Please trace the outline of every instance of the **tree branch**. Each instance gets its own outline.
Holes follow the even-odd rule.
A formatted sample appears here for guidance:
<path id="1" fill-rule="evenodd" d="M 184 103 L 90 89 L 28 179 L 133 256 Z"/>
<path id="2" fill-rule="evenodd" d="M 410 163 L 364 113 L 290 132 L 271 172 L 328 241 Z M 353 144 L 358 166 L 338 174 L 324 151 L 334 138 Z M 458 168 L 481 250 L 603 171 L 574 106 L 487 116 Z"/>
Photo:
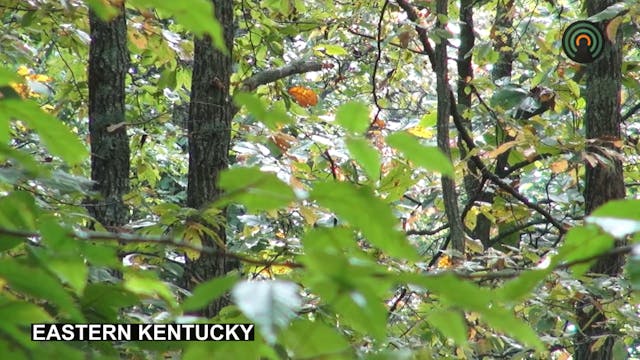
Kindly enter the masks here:
<path id="1" fill-rule="evenodd" d="M 640 103 L 638 103 L 630 109 L 622 116 L 621 121 L 624 122 L 640 110 Z"/>
<path id="2" fill-rule="evenodd" d="M 427 229 L 419 230 L 420 229 L 412 230 L 408 230 L 406 231 L 406 235 L 434 235 L 448 228 L 449 228 L 449 224 L 446 224 L 431 230 L 425 230 Z"/>
<path id="3" fill-rule="evenodd" d="M 253 258 L 227 251 L 224 249 L 204 246 L 200 246 L 178 241 L 168 237 L 141 236 L 136 234 L 128 233 L 99 232 L 87 231 L 74 231 L 67 234 L 68 236 L 79 240 L 92 241 L 110 241 L 117 242 L 121 244 L 130 244 L 137 243 L 166 245 L 184 249 L 191 250 L 201 253 L 215 255 L 225 255 L 226 257 L 233 258 L 245 263 L 262 266 L 283 266 L 291 268 L 303 268 L 301 264 L 291 262 L 275 263 L 269 260 L 262 260 Z M 41 238 L 41 233 L 0 228 L 0 234 L 5 235 L 23 238 Z"/>
<path id="4" fill-rule="evenodd" d="M 279 68 L 262 71 L 244 80 L 241 85 L 241 89 L 244 91 L 251 91 L 257 88 L 258 86 L 273 82 L 291 75 L 323 70 L 324 63 L 317 61 L 297 61 Z"/>
<path id="5" fill-rule="evenodd" d="M 489 170 L 478 156 L 474 155 L 469 158 L 486 178 L 490 180 L 502 189 L 513 196 L 527 207 L 536 211 L 551 223 L 555 227 L 557 228 L 561 235 L 565 234 L 567 230 L 564 225 L 557 220 L 547 211 L 537 204 L 530 201 L 511 186 L 507 184 L 496 175 Z M 451 99 L 450 104 L 452 117 L 459 134 L 466 144 L 469 152 L 477 147 L 464 126 L 464 122 L 457 110 L 457 102 L 449 84 L 447 84 L 447 90 Z M 425 52 L 429 58 L 432 66 L 433 71 L 437 73 L 435 58 L 435 54 L 430 44 L 426 30 L 415 24 L 415 29 L 418 33 Z M 398 5 L 406 12 L 408 17 L 412 22 L 417 23 L 418 17 L 416 10 L 407 0 L 398 0 Z"/>
<path id="6" fill-rule="evenodd" d="M 545 219 L 536 219 L 538 220 L 533 220 L 524 224 L 518 225 L 513 228 L 506 230 L 490 240 L 486 246 L 487 248 L 491 247 L 502 240 L 511 235 L 527 228 L 534 225 L 539 225 L 546 224 L 548 221 Z"/>
<path id="7" fill-rule="evenodd" d="M 414 6 L 410 4 L 407 0 L 398 0 L 397 2 L 400 7 L 406 12 L 409 19 L 416 24 L 414 27 L 419 37 L 420 41 L 423 46 L 423 50 L 429 58 L 433 70 L 435 71 L 435 54 L 428 37 L 427 30 L 417 25 L 418 19 L 418 15 L 416 10 Z"/>

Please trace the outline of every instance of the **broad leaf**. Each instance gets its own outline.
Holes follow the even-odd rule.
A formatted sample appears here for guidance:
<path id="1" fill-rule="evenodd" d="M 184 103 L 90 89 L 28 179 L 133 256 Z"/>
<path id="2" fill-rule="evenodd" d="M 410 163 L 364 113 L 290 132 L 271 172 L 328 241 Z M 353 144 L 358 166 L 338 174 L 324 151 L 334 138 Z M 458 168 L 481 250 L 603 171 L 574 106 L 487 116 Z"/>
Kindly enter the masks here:
<path id="1" fill-rule="evenodd" d="M 438 309 L 425 314 L 424 318 L 436 328 L 445 336 L 455 341 L 458 346 L 467 346 L 467 328 L 465 320 L 461 313 L 459 311 Z"/>
<path id="2" fill-rule="evenodd" d="M 318 319 L 314 322 L 307 320 L 299 320 L 292 323 L 287 329 L 283 331 L 280 337 L 287 348 L 292 351 L 296 358 L 317 358 L 326 355 L 330 356 L 333 354 L 339 353 L 350 348 L 350 344 L 343 335 L 340 334 L 338 329 L 326 325 Z"/>
<path id="3" fill-rule="evenodd" d="M 88 153 L 86 148 L 77 135 L 73 134 L 62 122 L 51 115 L 41 110 L 35 102 L 28 100 L 7 99 L 0 101 L 0 122 L 15 119 L 21 120 L 38 133 L 43 142 L 52 154 L 59 156 L 69 164 L 78 164 L 86 158 Z"/>
<path id="4" fill-rule="evenodd" d="M 165 14 L 163 17 L 172 16 L 183 26 L 197 36 L 209 35 L 213 41 L 214 45 L 225 54 L 229 53 L 224 40 L 222 26 L 214 14 L 214 7 L 212 2 L 208 0 L 191 0 L 187 2 L 179 1 L 132 0 L 126 4 L 141 8 L 150 8 Z"/>
<path id="5" fill-rule="evenodd" d="M 352 133 L 364 133 L 369 126 L 369 110 L 368 106 L 360 102 L 349 102 L 342 105 L 336 110 L 336 122 Z"/>
<path id="6" fill-rule="evenodd" d="M 347 183 L 325 182 L 315 185 L 310 197 L 321 205 L 333 211 L 340 217 L 359 229 L 371 243 L 390 255 L 411 260 L 417 259 L 417 252 L 409 243 L 404 234 L 397 230 L 398 220 L 392 213 L 388 205 L 378 198 L 374 196 L 372 191 L 367 186 L 357 187 Z"/>
<path id="7" fill-rule="evenodd" d="M 243 313 L 251 320 L 256 323 L 265 339 L 270 343 L 275 343 L 277 336 L 276 332 L 286 326 L 290 320 L 294 318 L 302 305 L 302 301 L 298 293 L 299 289 L 296 284 L 289 282 L 277 280 L 271 281 L 256 281 L 252 282 L 246 281 L 238 283 L 232 290 L 232 296 L 233 300 Z"/>
<path id="8" fill-rule="evenodd" d="M 380 173 L 381 159 L 378 151 L 370 145 L 368 141 L 362 138 L 348 138 L 346 144 L 349 152 L 353 157 L 362 167 L 370 179 L 374 182 L 380 178 Z"/>
<path id="9" fill-rule="evenodd" d="M 72 297 L 64 288 L 59 281 L 41 269 L 10 259 L 2 259 L 0 262 L 0 278 L 4 279 L 14 291 L 20 291 L 33 296 L 49 301 L 58 306 L 58 310 L 62 313 L 77 321 L 83 321 L 83 316 L 79 311 Z"/>
<path id="10" fill-rule="evenodd" d="M 405 132 L 397 132 L 385 138 L 387 143 L 398 150 L 409 160 L 427 170 L 433 171 L 451 177 L 454 175 L 454 170 L 450 160 L 436 147 L 423 146 L 417 138 Z"/>
<path id="11" fill-rule="evenodd" d="M 292 189 L 278 178 L 275 174 L 261 171 L 257 168 L 242 168 L 238 167 L 227 170 L 220 174 L 219 184 L 226 192 L 222 198 L 217 203 L 221 205 L 233 202 L 238 202 L 246 206 L 249 211 L 256 211 L 276 209 L 285 206 L 295 199 L 295 195 Z"/>
<path id="12" fill-rule="evenodd" d="M 231 288 L 240 278 L 236 275 L 228 275 L 230 276 L 221 277 L 212 279 L 200 284 L 193 290 L 192 295 L 185 300 L 182 306 L 184 311 L 191 311 L 201 309 L 203 308 L 212 301 L 221 296 Z"/>

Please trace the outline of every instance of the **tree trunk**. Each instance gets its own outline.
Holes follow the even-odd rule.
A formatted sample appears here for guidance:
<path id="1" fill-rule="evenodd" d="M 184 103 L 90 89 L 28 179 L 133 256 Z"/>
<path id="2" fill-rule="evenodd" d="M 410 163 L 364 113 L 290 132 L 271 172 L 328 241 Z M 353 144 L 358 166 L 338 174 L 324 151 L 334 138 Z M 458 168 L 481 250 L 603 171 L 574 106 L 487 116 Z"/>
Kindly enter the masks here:
<path id="1" fill-rule="evenodd" d="M 221 190 L 216 186 L 219 173 L 228 167 L 228 157 L 231 135 L 231 123 L 234 113 L 234 107 L 229 95 L 230 78 L 232 71 L 232 58 L 215 49 L 209 37 L 195 39 L 194 65 L 192 79 L 191 98 L 188 121 L 189 143 L 189 164 L 187 198 L 187 207 L 202 209 L 219 197 Z M 233 268 L 238 266 L 234 262 L 222 255 L 201 254 L 198 259 L 188 259 L 183 280 L 186 288 L 192 289 L 199 283 L 223 275 Z M 215 16 L 223 27 L 226 47 L 231 54 L 233 43 L 233 2 L 229 0 L 215 1 Z M 225 306 L 229 304 L 228 298 L 224 297 L 215 301 L 201 311 L 200 315 L 210 317 L 214 316 Z M 217 243 L 211 237 L 202 236 L 202 246 L 217 247 Z M 225 226 L 221 226 L 215 231 L 222 243 L 226 243 Z"/>
<path id="2" fill-rule="evenodd" d="M 435 52 L 438 102 L 437 107 L 437 138 L 438 146 L 443 153 L 451 160 L 449 144 L 449 134 L 451 98 L 449 95 L 448 78 L 447 55 L 447 44 L 446 39 L 443 39 L 436 45 Z M 445 210 L 450 227 L 450 231 L 449 235 L 451 239 L 452 248 L 463 254 L 465 250 L 464 236 L 464 232 L 458 207 L 458 203 L 454 179 L 446 176 L 441 177 Z M 448 0 L 438 0 L 437 5 L 437 13 L 447 16 L 448 11 Z"/>
<path id="3" fill-rule="evenodd" d="M 498 2 L 496 9 L 495 23 L 492 29 L 493 46 L 495 51 L 499 53 L 498 59 L 492 70 L 492 78 L 495 82 L 500 79 L 507 78 L 511 79 L 512 73 L 514 55 L 513 50 L 513 35 L 512 37 L 513 25 L 514 1 L 510 0 L 506 1 L 502 0 Z M 506 151 L 497 157 L 495 174 L 502 178 L 505 176 L 505 169 L 508 165 L 508 158 L 511 151 Z M 502 124 L 496 124 L 497 143 L 496 146 L 500 146 L 503 142 L 514 140 L 506 135 L 505 129 L 502 128 Z"/>
<path id="4" fill-rule="evenodd" d="M 86 203 L 89 213 L 107 229 L 112 230 L 127 223 L 129 216 L 129 211 L 122 198 L 129 190 L 130 150 L 126 127 L 122 126 L 110 132 L 108 127 L 125 121 L 125 79 L 129 65 L 129 55 L 126 43 L 127 35 L 124 6 L 120 6 L 120 15 L 108 22 L 102 21 L 93 11 L 89 11 L 90 32 L 91 42 L 89 54 L 88 76 L 89 86 L 89 125 L 91 152 L 91 178 L 95 182 L 94 189 L 101 195 L 100 199 L 90 200 Z"/>
<path id="5" fill-rule="evenodd" d="M 611 142 L 621 136 L 620 125 L 621 121 L 620 110 L 621 69 L 622 56 L 621 51 L 622 35 L 619 31 L 614 44 L 607 40 L 602 56 L 592 64 L 588 65 L 587 75 L 586 98 L 587 104 L 585 120 L 586 134 L 587 139 L 600 139 L 596 145 L 608 148 L 613 151 L 618 151 Z M 601 336 L 610 333 L 606 327 L 606 317 L 597 306 L 584 307 L 599 301 L 598 297 L 589 297 L 578 305 L 577 312 L 578 323 L 580 330 L 577 336 L 575 360 L 600 359 L 611 359 L 615 337 L 609 335 L 603 345 L 597 349 L 591 348 Z M 586 164 L 585 201 L 585 211 L 588 215 L 596 208 L 610 200 L 624 198 L 625 194 L 622 163 L 617 159 L 612 159 L 611 164 L 600 164 L 594 167 Z M 621 274 L 624 259 L 624 255 L 601 257 L 592 268 L 593 272 L 613 276 Z M 611 0 L 588 0 L 586 4 L 589 15 L 594 15 L 616 2 Z M 596 147 L 588 145 L 587 151 L 597 151 Z M 617 246 L 623 245 L 624 241 L 617 241 Z"/>
<path id="6" fill-rule="evenodd" d="M 471 109 L 471 103 L 472 93 L 464 90 L 472 80 L 474 76 L 471 50 L 473 49 L 475 40 L 474 32 L 473 13 L 473 0 L 460 0 L 460 46 L 458 50 L 458 60 L 457 64 L 458 74 L 458 83 L 457 92 L 458 104 L 460 107 L 459 111 L 463 116 L 465 126 L 469 129 L 473 129 L 471 121 L 464 115 L 466 110 Z M 464 186 L 469 202 L 484 201 L 492 200 L 481 190 L 481 174 L 472 161 L 468 159 L 467 164 L 467 170 L 464 176 Z M 473 237 L 480 240 L 485 244 L 489 241 L 491 223 L 489 219 L 482 214 L 478 214 L 475 227 L 473 230 Z M 464 141 L 458 136 L 458 147 L 461 151 L 461 158 L 466 158 L 467 154 Z"/>
<path id="7" fill-rule="evenodd" d="M 513 48 L 513 18 L 515 9 L 513 0 L 500 0 L 496 6 L 496 13 L 494 26 L 491 31 L 495 50 L 499 53 L 498 61 L 494 64 L 491 77 L 495 80 L 505 77 L 511 77 L 514 57 Z"/>
<path id="8" fill-rule="evenodd" d="M 515 8 L 513 0 L 500 0 L 496 6 L 495 24 L 491 30 L 494 50 L 499 53 L 498 59 L 492 70 L 492 79 L 495 81 L 506 78 L 510 81 L 512 75 L 514 55 L 513 42 L 513 21 Z M 510 155 L 510 149 L 497 156 L 495 174 L 501 178 L 506 176 L 505 170 L 508 166 L 508 159 Z M 495 124 L 496 132 L 496 148 L 505 143 L 514 139 L 507 134 L 503 124 L 498 122 Z M 484 193 L 482 196 L 488 203 L 494 203 L 494 193 Z M 498 229 L 499 233 L 510 230 L 512 224 L 501 224 Z M 494 246 L 497 244 L 491 244 L 487 234 L 482 236 L 487 236 L 485 246 Z M 511 239 L 519 239 L 519 232 L 510 236 Z M 518 244 L 510 240 L 510 245 L 517 246 Z M 483 231 L 490 231 L 490 229 L 480 229 Z"/>

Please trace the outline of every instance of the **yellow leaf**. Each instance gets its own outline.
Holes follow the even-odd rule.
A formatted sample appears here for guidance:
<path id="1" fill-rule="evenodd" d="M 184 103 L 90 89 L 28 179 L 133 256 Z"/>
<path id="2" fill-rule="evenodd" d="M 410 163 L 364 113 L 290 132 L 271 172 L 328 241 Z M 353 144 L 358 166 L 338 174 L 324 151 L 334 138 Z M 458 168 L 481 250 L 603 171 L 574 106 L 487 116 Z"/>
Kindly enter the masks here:
<path id="1" fill-rule="evenodd" d="M 27 76 L 30 80 L 40 82 L 51 82 L 52 80 L 52 78 L 46 75 L 40 74 L 35 74 Z"/>
<path id="2" fill-rule="evenodd" d="M 616 43 L 616 39 L 617 31 L 619 26 L 622 22 L 623 21 L 623 17 L 619 16 L 610 21 L 606 27 L 606 35 L 609 40 L 614 44 Z"/>
<path id="3" fill-rule="evenodd" d="M 484 253 L 484 247 L 481 241 L 473 239 L 467 238 L 465 240 L 465 247 L 467 251 L 468 252 L 480 254 Z"/>
<path id="4" fill-rule="evenodd" d="M 555 162 L 550 165 L 550 169 L 551 169 L 553 173 L 560 173 L 566 171 L 568 168 L 568 161 L 563 159 Z"/>
<path id="5" fill-rule="evenodd" d="M 451 259 L 448 255 L 444 254 L 439 259 L 436 266 L 441 269 L 448 268 L 450 268 L 453 264 Z"/>
<path id="6" fill-rule="evenodd" d="M 23 76 L 23 77 L 30 74 L 30 69 L 23 65 L 21 65 L 18 69 L 17 71 L 18 75 Z"/>
<path id="7" fill-rule="evenodd" d="M 489 158 L 495 158 L 501 154 L 507 151 L 519 143 L 519 141 L 514 140 L 512 141 L 506 142 L 502 144 L 497 148 L 487 153 L 486 153 L 484 157 Z"/>
<path id="8" fill-rule="evenodd" d="M 420 138 L 428 139 L 433 137 L 434 135 L 434 131 L 428 128 L 418 125 L 414 126 L 414 127 L 407 129 L 407 133 L 408 132 Z"/>

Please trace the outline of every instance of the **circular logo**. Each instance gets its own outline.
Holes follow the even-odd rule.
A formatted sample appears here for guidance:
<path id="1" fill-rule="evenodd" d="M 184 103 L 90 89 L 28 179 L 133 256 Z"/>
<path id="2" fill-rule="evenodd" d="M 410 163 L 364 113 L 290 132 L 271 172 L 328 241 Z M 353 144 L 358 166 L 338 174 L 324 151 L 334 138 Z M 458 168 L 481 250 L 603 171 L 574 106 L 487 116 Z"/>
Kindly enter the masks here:
<path id="1" fill-rule="evenodd" d="M 604 45 L 604 39 L 603 34 L 596 24 L 589 21 L 578 21 L 571 24 L 564 32 L 562 40 L 562 47 L 566 55 L 572 60 L 579 63 L 590 63 L 596 60 L 602 53 Z"/>

